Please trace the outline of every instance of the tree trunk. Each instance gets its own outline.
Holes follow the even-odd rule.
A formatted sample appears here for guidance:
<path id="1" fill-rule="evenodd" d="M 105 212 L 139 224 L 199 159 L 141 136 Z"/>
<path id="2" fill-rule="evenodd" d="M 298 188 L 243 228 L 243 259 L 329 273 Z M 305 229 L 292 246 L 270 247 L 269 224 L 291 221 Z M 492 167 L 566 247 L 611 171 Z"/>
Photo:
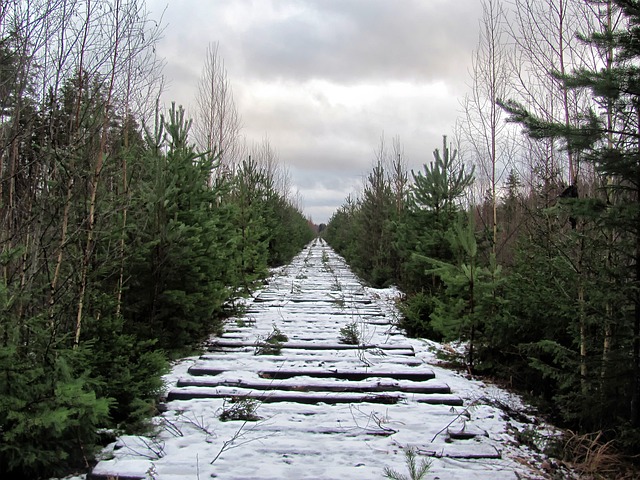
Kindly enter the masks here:
<path id="1" fill-rule="evenodd" d="M 54 329 L 54 310 L 56 290 L 60 276 L 60 273 L 63 260 L 63 251 L 67 241 L 67 236 L 69 221 L 69 214 L 71 202 L 73 179 L 69 177 L 67 185 L 67 192 L 63 214 L 61 230 L 61 236 L 56 260 L 56 264 L 53 277 L 50 283 L 49 306 L 49 319 L 52 332 Z"/>
<path id="2" fill-rule="evenodd" d="M 636 427 L 640 427 L 640 293 L 637 288 L 640 287 L 640 187 L 636 192 L 636 203 L 637 213 L 636 227 L 634 232 L 635 238 L 635 277 L 634 306 L 633 339 L 633 380 L 630 418 L 632 426 Z M 640 160 L 636 159 L 636 185 L 640 185 Z M 640 104 L 635 104 L 638 126 L 638 133 L 640 136 Z M 638 147 L 638 155 L 640 155 L 640 144 Z"/>
<path id="3" fill-rule="evenodd" d="M 580 341 L 579 349 L 580 353 L 580 377 L 581 393 L 586 394 L 588 389 L 587 386 L 587 332 L 585 310 L 584 287 L 580 278 L 580 283 L 578 287 L 578 311 L 579 319 Z"/>
<path id="4" fill-rule="evenodd" d="M 90 184 L 90 198 L 87 230 L 87 236 L 81 269 L 80 291 L 79 296 L 76 320 L 74 347 L 78 347 L 81 331 L 84 306 L 88 280 L 87 278 L 89 266 L 93 253 L 94 245 L 97 193 L 104 164 L 110 115 L 110 108 L 115 82 L 115 78 L 119 54 L 120 34 L 120 3 L 116 2 L 113 13 L 115 18 L 112 61 L 110 75 L 110 81 L 105 102 L 103 123 L 101 127 L 100 143 L 99 150 L 96 157 L 93 174 Z"/>

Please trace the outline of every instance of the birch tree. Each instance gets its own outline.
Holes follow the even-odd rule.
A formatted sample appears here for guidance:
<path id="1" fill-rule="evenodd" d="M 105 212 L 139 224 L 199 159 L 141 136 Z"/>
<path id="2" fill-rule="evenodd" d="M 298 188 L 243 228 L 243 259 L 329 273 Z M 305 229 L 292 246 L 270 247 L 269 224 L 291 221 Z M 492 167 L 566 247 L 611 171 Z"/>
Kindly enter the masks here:
<path id="1" fill-rule="evenodd" d="M 470 145 L 469 151 L 477 166 L 478 181 L 485 189 L 485 197 L 489 204 L 490 213 L 482 218 L 490 234 L 492 254 L 496 254 L 498 242 L 498 231 L 497 200 L 499 187 L 505 176 L 513 154 L 513 145 L 509 129 L 504 122 L 505 115 L 496 102 L 506 95 L 510 81 L 508 61 L 507 39 L 505 29 L 505 12 L 501 0 L 482 0 L 483 15 L 480 26 L 480 36 L 478 46 L 473 56 L 471 73 L 472 77 L 471 92 L 464 98 L 463 140 Z"/>
<path id="2" fill-rule="evenodd" d="M 134 355 L 151 359 L 130 336 L 122 335 L 122 319 L 116 319 L 109 307 L 114 295 L 109 272 L 118 256 L 113 254 L 120 222 L 110 222 L 120 214 L 123 204 L 114 187 L 129 175 L 116 159 L 116 136 L 126 97 L 130 100 L 127 114 L 140 121 L 133 94 L 143 84 L 153 88 L 154 77 L 144 78 L 145 59 L 154 59 L 152 48 L 157 37 L 151 30 L 142 3 L 134 0 L 17 0 L 0 4 L 0 65 L 9 76 L 0 78 L 0 221 L 0 262 L 2 269 L 0 300 L 0 403 L 11 406 L 0 414 L 1 434 L 0 469 L 10 476 L 21 473 L 32 478 L 48 477 L 64 462 L 85 462 L 95 440 L 95 430 L 113 419 L 124 419 L 132 410 L 131 397 L 112 402 L 118 387 L 104 381 L 101 358 Z M 138 392 L 141 384 L 136 381 L 129 388 Z M 156 355 L 153 370 L 163 361 Z M 135 359 L 124 368 L 136 367 Z"/>
<path id="3" fill-rule="evenodd" d="M 219 53 L 219 43 L 213 43 L 208 46 L 204 65 L 199 83 L 196 99 L 197 105 L 195 124 L 195 136 L 196 142 L 201 149 L 219 152 L 221 164 L 228 168 L 240 160 L 239 155 L 241 148 L 240 142 L 241 120 L 234 101 L 232 88 L 224 62 Z"/>

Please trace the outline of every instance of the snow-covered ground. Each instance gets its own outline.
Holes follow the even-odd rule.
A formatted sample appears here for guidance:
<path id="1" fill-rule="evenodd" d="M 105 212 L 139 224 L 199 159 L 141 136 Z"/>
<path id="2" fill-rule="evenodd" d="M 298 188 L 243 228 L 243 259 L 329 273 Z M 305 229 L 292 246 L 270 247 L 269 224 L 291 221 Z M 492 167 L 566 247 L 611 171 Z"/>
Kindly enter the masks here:
<path id="1" fill-rule="evenodd" d="M 314 241 L 288 266 L 277 270 L 247 306 L 247 315 L 230 321 L 224 337 L 211 339 L 210 350 L 202 356 L 177 361 L 167 378 L 167 410 L 156 419 L 156 437 L 123 437 L 106 448 L 90 478 L 225 479 L 383 479 L 385 466 L 406 475 L 405 451 L 410 448 L 432 463 L 427 479 L 522 479 L 549 478 L 542 467 L 544 458 L 516 442 L 516 431 L 543 432 L 549 428 L 527 415 L 510 414 L 529 410 L 515 395 L 439 366 L 436 353 L 442 346 L 428 341 L 406 338 L 395 326 L 397 315 L 393 300 L 398 293 L 392 289 L 379 290 L 364 287 L 341 258 L 321 240 Z M 275 351 L 256 355 L 276 329 L 288 337 Z M 341 330 L 348 325 L 359 341 L 358 345 L 341 344 Z M 236 414 L 255 420 L 220 420 Z"/>

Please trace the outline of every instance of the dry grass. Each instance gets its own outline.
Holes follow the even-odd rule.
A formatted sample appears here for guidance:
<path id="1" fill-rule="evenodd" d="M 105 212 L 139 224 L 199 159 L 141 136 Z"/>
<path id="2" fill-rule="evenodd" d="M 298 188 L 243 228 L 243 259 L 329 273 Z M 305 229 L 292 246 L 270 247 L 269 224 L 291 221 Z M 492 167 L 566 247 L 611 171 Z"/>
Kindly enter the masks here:
<path id="1" fill-rule="evenodd" d="M 630 480 L 639 478 L 637 469 L 632 465 L 629 458 L 619 453 L 615 447 L 613 440 L 603 441 L 602 432 L 579 434 L 567 430 L 564 440 L 562 454 L 563 460 L 575 471 L 580 472 L 581 478 L 599 480 L 609 479 Z"/>

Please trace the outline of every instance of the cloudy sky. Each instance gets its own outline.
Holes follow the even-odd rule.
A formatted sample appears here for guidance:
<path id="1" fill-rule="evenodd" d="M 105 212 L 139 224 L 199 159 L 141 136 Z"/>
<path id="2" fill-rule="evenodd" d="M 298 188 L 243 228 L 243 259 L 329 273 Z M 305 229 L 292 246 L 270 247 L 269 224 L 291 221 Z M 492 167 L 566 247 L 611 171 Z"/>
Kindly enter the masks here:
<path id="1" fill-rule="evenodd" d="M 243 134 L 251 141 L 267 137 L 290 172 L 294 186 L 302 195 L 304 212 L 317 223 L 326 222 L 349 193 L 357 191 L 373 162 L 383 134 L 389 144 L 395 135 L 400 138 L 409 168 L 418 169 L 432 158 L 432 151 L 441 144 L 442 134 L 452 134 L 455 121 L 460 112 L 460 101 L 468 90 L 471 56 L 477 42 L 481 9 L 479 0 L 148 0 L 147 4 L 156 19 L 164 10 L 165 31 L 157 53 L 166 60 L 164 72 L 167 83 L 163 99 L 167 104 L 173 100 L 192 111 L 208 43 L 219 42 L 219 53 L 225 63 L 243 125 Z"/>

